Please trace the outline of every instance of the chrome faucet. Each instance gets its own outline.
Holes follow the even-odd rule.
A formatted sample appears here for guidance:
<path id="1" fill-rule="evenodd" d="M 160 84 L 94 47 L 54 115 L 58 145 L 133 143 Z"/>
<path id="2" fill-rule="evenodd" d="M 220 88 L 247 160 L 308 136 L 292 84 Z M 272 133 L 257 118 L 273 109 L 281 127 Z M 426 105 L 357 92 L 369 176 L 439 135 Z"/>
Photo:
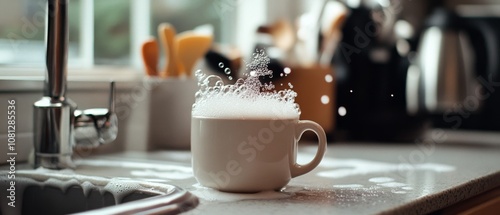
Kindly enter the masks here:
<path id="1" fill-rule="evenodd" d="M 34 168 L 41 167 L 52 169 L 72 168 L 76 167 L 72 161 L 73 149 L 75 146 L 82 145 L 95 147 L 99 145 L 111 142 L 116 138 L 118 130 L 117 123 L 117 117 L 114 111 L 115 83 L 111 82 L 110 96 L 108 108 L 100 108 L 84 110 L 77 110 L 77 105 L 66 96 L 67 69 L 68 29 L 68 0 L 48 0 L 47 14 L 46 63 L 46 68 L 43 97 L 34 104 L 34 151 Z"/>

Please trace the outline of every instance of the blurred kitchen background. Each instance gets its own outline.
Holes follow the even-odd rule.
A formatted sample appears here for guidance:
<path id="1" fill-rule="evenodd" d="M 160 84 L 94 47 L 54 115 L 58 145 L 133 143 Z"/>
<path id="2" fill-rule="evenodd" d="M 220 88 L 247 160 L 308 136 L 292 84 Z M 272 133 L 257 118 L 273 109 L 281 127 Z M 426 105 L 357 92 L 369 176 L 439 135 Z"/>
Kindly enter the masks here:
<path id="1" fill-rule="evenodd" d="M 430 128 L 442 128 L 460 131 L 475 130 L 493 132 L 500 132 L 500 56 L 500 1 L 492 0 L 346 0 L 342 1 L 308 0 L 110 0 L 103 1 L 82 0 L 71 0 L 69 18 L 70 41 L 68 66 L 70 77 L 92 70 L 102 71 L 102 79 L 118 76 L 123 72 L 134 71 L 132 76 L 142 77 L 144 73 L 140 52 L 141 45 L 148 37 L 157 35 L 157 26 L 167 21 L 179 32 L 188 31 L 203 25 L 213 32 L 214 44 L 209 53 L 225 55 L 230 59 L 249 60 L 255 48 L 264 48 L 271 59 L 270 68 L 277 74 L 267 80 L 276 83 L 291 82 L 302 97 L 301 105 L 304 117 L 320 121 L 332 140 L 414 141 Z M 45 0 L 0 0 L 0 76 L 42 76 L 45 57 Z M 217 73 L 217 68 L 209 67 L 212 58 L 208 55 L 204 57 L 206 69 Z M 289 67 L 292 72 L 289 79 L 279 80 Z M 221 47 L 232 47 L 236 54 L 224 53 Z M 243 66 L 234 66 L 233 70 L 244 70 Z"/>

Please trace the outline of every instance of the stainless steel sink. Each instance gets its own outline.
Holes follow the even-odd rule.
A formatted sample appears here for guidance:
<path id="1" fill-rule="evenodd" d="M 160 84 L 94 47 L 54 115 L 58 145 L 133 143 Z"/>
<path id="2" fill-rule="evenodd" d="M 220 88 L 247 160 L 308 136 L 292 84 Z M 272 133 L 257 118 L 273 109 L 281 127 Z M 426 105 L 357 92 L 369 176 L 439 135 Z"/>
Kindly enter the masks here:
<path id="1" fill-rule="evenodd" d="M 188 192 L 176 186 L 163 183 L 157 183 L 118 177 L 111 178 L 81 175 L 69 170 L 58 171 L 42 169 L 35 170 L 20 170 L 15 173 L 15 179 L 9 179 L 6 171 L 0 171 L 0 190 L 5 191 L 11 188 L 11 181 L 15 182 L 15 207 L 8 206 L 11 199 L 4 197 L 0 198 L 0 215 L 23 214 L 140 214 L 177 214 L 192 209 L 198 205 L 198 199 Z"/>

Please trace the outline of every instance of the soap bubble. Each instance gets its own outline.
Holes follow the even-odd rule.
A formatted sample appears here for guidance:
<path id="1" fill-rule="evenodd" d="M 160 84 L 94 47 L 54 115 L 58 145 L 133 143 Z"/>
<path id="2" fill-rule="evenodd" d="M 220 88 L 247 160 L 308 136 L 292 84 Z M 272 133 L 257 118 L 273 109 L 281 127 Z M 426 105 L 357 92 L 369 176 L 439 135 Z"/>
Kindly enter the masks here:
<path id="1" fill-rule="evenodd" d="M 202 71 L 196 71 L 199 89 L 195 94 L 196 100 L 192 112 L 192 116 L 221 117 L 267 117 L 296 118 L 300 115 L 300 108 L 295 102 L 297 93 L 290 89 L 276 91 L 273 82 L 261 83 L 260 78 L 266 76 L 272 76 L 273 72 L 267 68 L 270 60 L 266 53 L 262 49 L 253 54 L 252 62 L 246 63 L 246 69 L 245 78 L 237 79 L 234 84 L 225 84 L 219 76 L 213 75 L 206 76 Z M 232 72 L 227 68 L 223 71 L 228 75 Z M 228 76 L 229 81 L 233 79 L 233 76 Z M 224 67 L 223 62 L 218 65 Z M 294 87 L 289 83 L 290 88 Z"/>

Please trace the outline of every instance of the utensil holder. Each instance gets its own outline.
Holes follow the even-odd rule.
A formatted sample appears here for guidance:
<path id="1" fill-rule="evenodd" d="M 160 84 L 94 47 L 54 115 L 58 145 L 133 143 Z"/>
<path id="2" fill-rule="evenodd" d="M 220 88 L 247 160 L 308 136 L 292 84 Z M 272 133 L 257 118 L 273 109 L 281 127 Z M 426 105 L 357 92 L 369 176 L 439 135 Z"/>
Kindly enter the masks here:
<path id="1" fill-rule="evenodd" d="M 147 138 L 148 145 L 146 150 L 169 149 L 177 149 L 190 150 L 190 132 L 191 110 L 195 100 L 195 94 L 198 89 L 196 78 L 170 78 L 166 79 L 160 78 L 152 78 L 144 79 L 151 85 L 151 89 L 149 95 L 148 133 Z"/>

